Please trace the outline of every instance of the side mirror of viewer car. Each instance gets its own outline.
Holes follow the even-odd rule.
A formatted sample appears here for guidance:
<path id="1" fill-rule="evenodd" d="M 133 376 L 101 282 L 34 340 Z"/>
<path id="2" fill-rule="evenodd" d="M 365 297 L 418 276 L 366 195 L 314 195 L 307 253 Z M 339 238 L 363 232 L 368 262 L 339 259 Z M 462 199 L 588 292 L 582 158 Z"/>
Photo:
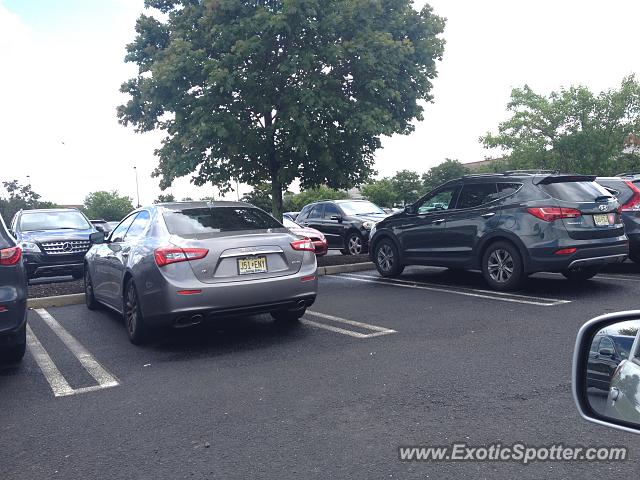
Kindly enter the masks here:
<path id="1" fill-rule="evenodd" d="M 573 359 L 572 376 L 573 395 L 578 409 L 583 418 L 592 422 L 633 433 L 640 433 L 640 311 L 628 311 L 609 314 L 592 319 L 581 328 L 577 337 Z M 620 356 L 607 355 L 601 352 L 612 352 L 619 351 Z"/>
<path id="2" fill-rule="evenodd" d="M 90 235 L 89 239 L 92 245 L 99 244 L 101 244 L 105 242 L 105 232 L 103 231 L 99 231 L 91 234 Z"/>

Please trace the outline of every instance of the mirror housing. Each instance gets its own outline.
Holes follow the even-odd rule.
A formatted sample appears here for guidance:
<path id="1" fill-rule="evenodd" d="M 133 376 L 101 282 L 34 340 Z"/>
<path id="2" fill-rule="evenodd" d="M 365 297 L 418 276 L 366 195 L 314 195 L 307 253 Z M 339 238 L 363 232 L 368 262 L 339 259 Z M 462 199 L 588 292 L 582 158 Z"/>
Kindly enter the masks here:
<path id="1" fill-rule="evenodd" d="M 573 358 L 572 373 L 572 391 L 575 403 L 581 416 L 588 421 L 631 433 L 640 434 L 640 408 L 635 408 L 640 397 L 640 310 L 607 314 L 594 318 L 583 325 L 577 335 Z M 620 359 L 616 366 L 611 366 L 613 348 L 603 348 L 598 351 L 600 355 L 593 355 L 592 344 L 596 335 L 604 335 L 616 339 L 616 344 L 624 340 L 630 347 L 629 355 Z M 603 356 L 607 356 L 606 362 L 599 365 L 592 363 L 605 360 Z"/>
<path id="2" fill-rule="evenodd" d="M 98 231 L 91 234 L 90 233 L 89 239 L 92 245 L 101 244 L 105 243 L 106 236 L 104 231 Z"/>
<path id="3" fill-rule="evenodd" d="M 408 205 L 407 204 L 404 208 L 404 212 L 408 214 L 414 214 L 416 213 L 416 209 L 414 205 L 412 204 Z"/>
<path id="4" fill-rule="evenodd" d="M 331 215 L 330 219 L 333 220 L 337 220 L 338 222 L 342 222 L 342 220 L 343 220 L 341 215 Z"/>

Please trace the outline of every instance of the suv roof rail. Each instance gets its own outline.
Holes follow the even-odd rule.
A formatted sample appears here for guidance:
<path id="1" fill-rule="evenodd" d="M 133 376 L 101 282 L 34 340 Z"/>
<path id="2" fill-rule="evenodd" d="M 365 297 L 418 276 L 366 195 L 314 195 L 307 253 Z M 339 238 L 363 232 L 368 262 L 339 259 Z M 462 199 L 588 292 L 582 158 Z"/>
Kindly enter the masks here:
<path id="1" fill-rule="evenodd" d="M 504 175 L 512 175 L 525 174 L 529 175 L 542 174 L 557 174 L 560 172 L 557 170 L 535 169 L 525 169 L 521 170 L 508 170 L 504 172 Z"/>
<path id="2" fill-rule="evenodd" d="M 497 175 L 503 175 L 503 173 L 499 173 L 497 172 L 495 173 L 476 173 L 466 174 L 461 177 L 463 178 L 482 177 L 489 177 Z"/>
<path id="3" fill-rule="evenodd" d="M 624 177 L 635 176 L 640 175 L 640 172 L 626 172 L 628 173 L 624 173 L 616 174 L 615 177 Z"/>

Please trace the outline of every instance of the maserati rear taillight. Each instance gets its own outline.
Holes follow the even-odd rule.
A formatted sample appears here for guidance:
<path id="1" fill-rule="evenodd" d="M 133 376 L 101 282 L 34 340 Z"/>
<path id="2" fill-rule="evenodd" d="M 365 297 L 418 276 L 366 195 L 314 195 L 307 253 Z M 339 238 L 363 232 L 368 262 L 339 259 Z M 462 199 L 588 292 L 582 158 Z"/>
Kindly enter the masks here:
<path id="1" fill-rule="evenodd" d="M 205 258 L 208 253 L 208 249 L 198 248 L 183 248 L 171 246 L 157 248 L 154 252 L 154 255 L 156 263 L 160 268 L 169 264 Z"/>
<path id="2" fill-rule="evenodd" d="M 6 248 L 0 250 L 0 265 L 7 266 L 18 264 L 17 263 L 21 260 L 22 252 L 21 248 L 16 246 L 17 247 Z"/>
<path id="3" fill-rule="evenodd" d="M 292 241 L 290 245 L 293 249 L 299 251 L 315 251 L 315 248 L 311 240 L 307 238 L 303 239 Z"/>
<path id="4" fill-rule="evenodd" d="M 526 210 L 531 214 L 540 219 L 547 222 L 552 222 L 559 219 L 568 218 L 577 218 L 582 215 L 580 211 L 576 209 L 559 207 L 533 207 Z"/>

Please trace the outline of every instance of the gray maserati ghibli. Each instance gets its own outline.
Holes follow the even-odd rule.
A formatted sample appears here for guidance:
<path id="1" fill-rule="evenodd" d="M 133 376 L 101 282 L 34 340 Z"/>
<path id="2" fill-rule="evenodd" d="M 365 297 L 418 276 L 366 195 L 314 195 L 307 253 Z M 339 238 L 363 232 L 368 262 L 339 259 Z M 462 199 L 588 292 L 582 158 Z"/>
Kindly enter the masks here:
<path id="1" fill-rule="evenodd" d="M 103 231 L 91 235 L 92 245 L 85 258 L 84 281 L 87 307 L 92 310 L 101 304 L 122 314 L 130 340 L 135 344 L 141 344 L 151 329 L 163 326 L 186 327 L 215 317 L 269 313 L 278 321 L 296 322 L 314 302 L 317 294 L 317 267 L 313 243 L 307 238 L 293 234 L 270 215 L 252 205 L 240 202 L 182 202 L 159 204 L 137 209 L 126 217 L 106 237 Z"/>

